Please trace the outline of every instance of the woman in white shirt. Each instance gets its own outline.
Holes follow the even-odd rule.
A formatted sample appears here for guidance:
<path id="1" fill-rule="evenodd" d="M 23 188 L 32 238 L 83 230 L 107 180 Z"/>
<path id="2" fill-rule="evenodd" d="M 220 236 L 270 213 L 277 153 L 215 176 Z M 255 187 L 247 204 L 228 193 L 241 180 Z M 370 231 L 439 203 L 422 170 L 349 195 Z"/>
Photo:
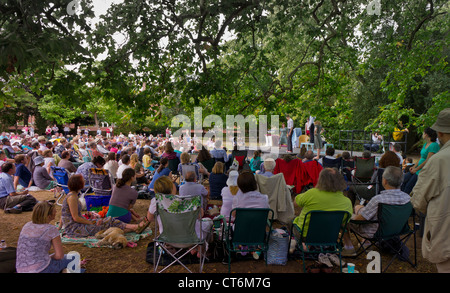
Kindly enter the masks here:
<path id="1" fill-rule="evenodd" d="M 237 184 L 240 190 L 234 197 L 233 200 L 232 209 L 237 208 L 269 208 L 269 200 L 267 195 L 260 193 L 257 189 L 257 183 L 253 173 L 252 172 L 244 171 L 239 176 L 237 180 Z"/>
<path id="2" fill-rule="evenodd" d="M 116 153 L 110 151 L 107 157 L 107 161 L 103 168 L 106 170 L 108 170 L 111 175 L 112 173 L 112 175 L 115 180 L 117 177 L 117 171 L 119 167 L 118 163 L 116 160 Z"/>

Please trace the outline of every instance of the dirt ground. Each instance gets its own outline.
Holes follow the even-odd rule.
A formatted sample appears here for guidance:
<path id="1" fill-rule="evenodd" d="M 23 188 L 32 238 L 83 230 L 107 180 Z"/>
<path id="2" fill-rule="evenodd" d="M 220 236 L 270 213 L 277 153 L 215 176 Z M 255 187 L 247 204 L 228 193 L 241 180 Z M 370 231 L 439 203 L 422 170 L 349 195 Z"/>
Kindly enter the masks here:
<path id="1" fill-rule="evenodd" d="M 65 252 L 76 251 L 80 253 L 82 259 L 88 260 L 85 266 L 86 273 L 153 273 L 153 266 L 146 262 L 146 255 L 147 245 L 153 240 L 152 236 L 145 239 L 141 239 L 138 243 L 137 247 L 133 248 L 127 247 L 122 249 L 116 250 L 108 248 L 89 248 L 80 244 L 64 244 Z M 302 264 L 302 260 L 289 260 L 287 264 L 283 266 L 271 265 L 266 266 L 264 260 L 249 260 L 232 262 L 231 269 L 232 273 L 245 274 L 282 274 L 303 273 Z M 16 247 L 19 235 L 22 228 L 25 223 L 31 220 L 31 212 L 24 212 L 21 214 L 7 214 L 0 210 L 0 239 L 6 240 L 8 246 Z M 391 273 L 436 273 L 436 266 L 422 258 L 421 249 L 421 239 L 418 234 L 417 241 L 417 260 L 418 264 L 416 268 L 411 267 L 408 263 L 397 260 L 396 259 L 387 272 Z M 228 272 L 228 265 L 217 262 L 205 263 L 203 271 L 205 273 L 219 274 Z M 364 254 L 355 259 L 345 258 L 344 260 L 348 262 L 352 262 L 356 264 L 356 269 L 361 273 L 365 273 L 368 262 Z M 145 215 L 149 205 L 150 201 L 148 200 L 139 199 L 134 209 L 141 215 Z M 41 191 L 30 193 L 39 200 L 47 200 L 54 199 L 53 192 L 48 192 Z M 186 271 L 181 266 L 177 265 L 168 270 L 169 273 L 185 273 Z M 411 237 L 408 245 L 413 256 L 413 241 Z M 388 256 L 382 254 L 382 263 L 387 264 Z M 194 271 L 198 270 L 198 265 L 188 265 Z M 60 215 L 61 207 L 57 206 L 57 221 Z M 336 267 L 333 272 L 339 272 Z M 296 209 L 296 216 L 300 212 Z M 274 227 L 278 227 L 275 223 Z"/>

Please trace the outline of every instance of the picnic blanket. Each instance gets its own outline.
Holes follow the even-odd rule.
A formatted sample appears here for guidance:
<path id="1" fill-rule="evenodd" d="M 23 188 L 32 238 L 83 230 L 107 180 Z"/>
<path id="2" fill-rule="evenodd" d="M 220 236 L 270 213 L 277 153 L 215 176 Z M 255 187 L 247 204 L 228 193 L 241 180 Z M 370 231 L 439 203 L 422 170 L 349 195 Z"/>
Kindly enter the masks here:
<path id="1" fill-rule="evenodd" d="M 107 247 L 112 248 L 112 246 L 108 245 L 101 245 L 97 244 L 103 239 L 98 239 L 94 236 L 85 237 L 81 238 L 77 237 L 70 237 L 64 234 L 63 228 L 62 230 L 61 228 L 60 233 L 61 239 L 63 244 L 83 244 L 88 247 L 90 248 L 99 247 Z M 127 238 L 128 242 L 137 242 L 141 239 L 148 238 L 151 234 L 152 236 L 152 231 L 150 227 L 148 227 L 140 234 L 138 234 L 134 232 L 128 232 L 123 235 Z"/>

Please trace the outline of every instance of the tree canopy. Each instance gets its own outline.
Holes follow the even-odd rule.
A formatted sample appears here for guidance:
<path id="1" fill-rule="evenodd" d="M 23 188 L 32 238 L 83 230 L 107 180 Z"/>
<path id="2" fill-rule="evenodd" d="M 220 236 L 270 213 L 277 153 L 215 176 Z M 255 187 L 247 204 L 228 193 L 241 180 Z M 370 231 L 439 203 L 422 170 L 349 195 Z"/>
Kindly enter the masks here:
<path id="1" fill-rule="evenodd" d="M 181 113 L 192 117 L 195 107 L 202 107 L 204 115 L 284 115 L 288 112 L 301 128 L 310 114 L 321 120 L 331 139 L 336 139 L 339 129 L 365 129 L 391 133 L 400 118 L 405 119 L 405 126 L 420 132 L 432 123 L 439 111 L 450 106 L 448 57 L 449 3 L 442 0 L 413 1 L 321 0 L 296 1 L 290 0 L 256 0 L 194 1 L 190 0 L 116 1 L 96 20 L 94 10 L 99 1 L 75 0 L 56 1 L 6 0 L 0 3 L 0 84 L 0 110 L 3 122 L 17 121 L 13 115 L 36 114 L 45 120 L 64 123 L 88 114 L 136 129 L 168 126 L 173 115 Z M 80 4 L 72 14 L 67 5 Z M 378 5 L 379 13 L 373 13 L 371 5 Z"/>

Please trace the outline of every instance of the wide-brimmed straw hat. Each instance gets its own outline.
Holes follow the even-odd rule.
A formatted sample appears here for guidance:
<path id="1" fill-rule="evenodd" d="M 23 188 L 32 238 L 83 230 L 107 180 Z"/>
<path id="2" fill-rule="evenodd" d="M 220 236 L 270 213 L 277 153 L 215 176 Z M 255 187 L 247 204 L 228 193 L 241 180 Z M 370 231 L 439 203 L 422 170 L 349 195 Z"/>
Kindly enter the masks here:
<path id="1" fill-rule="evenodd" d="M 439 113 L 436 122 L 430 127 L 437 132 L 448 133 L 450 133 L 450 108 L 446 108 Z"/>

